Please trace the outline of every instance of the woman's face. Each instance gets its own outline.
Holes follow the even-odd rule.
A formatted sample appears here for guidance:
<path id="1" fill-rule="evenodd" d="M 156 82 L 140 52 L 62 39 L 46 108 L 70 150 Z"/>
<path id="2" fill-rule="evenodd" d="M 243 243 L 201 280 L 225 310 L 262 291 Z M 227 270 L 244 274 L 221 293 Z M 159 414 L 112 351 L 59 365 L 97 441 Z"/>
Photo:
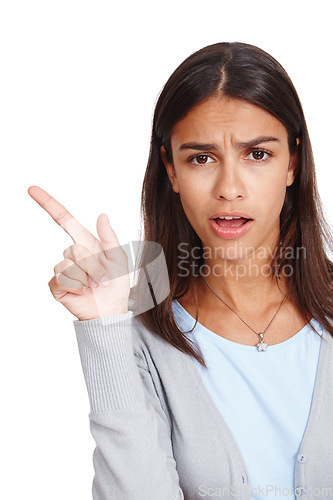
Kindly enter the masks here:
<path id="1" fill-rule="evenodd" d="M 287 187 L 293 183 L 298 156 L 290 157 L 288 146 L 287 130 L 281 122 L 263 109 L 244 100 L 224 97 L 220 98 L 213 97 L 207 100 L 194 108 L 180 121 L 174 126 L 171 135 L 173 166 L 167 162 L 164 147 L 161 148 L 162 157 L 174 191 L 179 193 L 183 208 L 190 223 L 201 240 L 204 247 L 223 249 L 224 257 L 237 260 L 248 255 L 243 252 L 247 249 L 271 248 L 278 244 L 280 234 L 279 217 L 283 204 Z M 224 212 L 243 212 L 253 219 L 247 231 L 240 235 L 218 235 L 212 226 L 211 216 Z"/>

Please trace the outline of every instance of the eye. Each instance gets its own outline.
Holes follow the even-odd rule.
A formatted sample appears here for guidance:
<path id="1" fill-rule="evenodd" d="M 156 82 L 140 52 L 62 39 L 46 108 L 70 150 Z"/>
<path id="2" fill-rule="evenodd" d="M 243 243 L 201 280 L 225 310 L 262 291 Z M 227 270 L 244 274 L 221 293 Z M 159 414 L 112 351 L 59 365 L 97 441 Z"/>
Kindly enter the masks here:
<path id="1" fill-rule="evenodd" d="M 257 162 L 262 161 L 267 161 L 270 156 L 271 158 L 272 154 L 264 150 L 260 149 L 255 149 L 248 154 L 250 155 L 254 155 L 252 159 L 253 160 Z M 266 157 L 263 156 L 266 155 Z"/>
<path id="2" fill-rule="evenodd" d="M 197 165 L 202 165 L 213 162 L 214 161 L 209 155 L 205 154 L 201 154 L 199 155 L 194 156 L 190 158 L 189 158 L 188 162 Z M 207 161 L 208 159 L 209 158 L 213 161 Z M 197 161 L 192 161 L 195 160 Z"/>

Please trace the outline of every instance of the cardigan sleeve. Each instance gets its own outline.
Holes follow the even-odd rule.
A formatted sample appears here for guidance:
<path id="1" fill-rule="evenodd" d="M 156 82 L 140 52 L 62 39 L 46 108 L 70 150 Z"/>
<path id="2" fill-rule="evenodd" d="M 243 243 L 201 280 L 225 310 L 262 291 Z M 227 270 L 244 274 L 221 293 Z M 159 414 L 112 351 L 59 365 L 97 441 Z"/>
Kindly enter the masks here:
<path id="1" fill-rule="evenodd" d="M 86 321 L 74 320 L 74 324 L 82 367 L 87 388 L 90 405 L 89 419 L 91 433 L 97 445 L 92 456 L 95 474 L 92 486 L 93 500 L 110 500 L 114 499 L 131 500 L 183 500 L 184 496 L 179 484 L 179 479 L 172 450 L 170 425 L 162 408 L 149 371 L 143 355 L 134 352 L 133 343 L 133 311 L 122 314 L 106 316 Z"/>

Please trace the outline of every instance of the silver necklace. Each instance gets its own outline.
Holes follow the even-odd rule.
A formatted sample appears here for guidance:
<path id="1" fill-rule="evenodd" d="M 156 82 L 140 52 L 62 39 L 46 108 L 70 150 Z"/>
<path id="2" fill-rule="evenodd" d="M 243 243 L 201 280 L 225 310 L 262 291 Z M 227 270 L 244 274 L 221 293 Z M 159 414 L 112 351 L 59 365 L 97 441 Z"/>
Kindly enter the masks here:
<path id="1" fill-rule="evenodd" d="M 268 345 L 264 342 L 264 334 L 270 325 L 280 309 L 285 301 L 289 293 L 290 292 L 287 292 L 278 309 L 269 323 L 263 332 L 258 332 L 251 327 L 239 314 L 220 297 L 216 294 L 216 293 L 210 286 L 207 282 L 205 278 L 203 276 L 203 278 L 207 285 L 216 296 L 228 307 L 239 317 L 242 321 L 260 337 L 260 342 L 256 345 L 257 349 L 257 350 L 262 352 L 267 350 Z"/>

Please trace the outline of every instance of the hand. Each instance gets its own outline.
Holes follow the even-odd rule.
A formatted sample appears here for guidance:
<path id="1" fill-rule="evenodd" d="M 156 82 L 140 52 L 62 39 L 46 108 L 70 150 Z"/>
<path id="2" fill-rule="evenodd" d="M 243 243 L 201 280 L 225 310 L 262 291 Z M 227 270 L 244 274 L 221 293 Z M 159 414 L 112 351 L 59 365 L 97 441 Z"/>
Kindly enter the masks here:
<path id="1" fill-rule="evenodd" d="M 53 297 L 65 307 L 80 320 L 87 320 L 114 314 L 120 314 L 128 312 L 128 299 L 130 291 L 130 280 L 128 268 L 128 259 L 124 250 L 120 247 L 117 237 L 110 225 L 106 214 L 100 214 L 96 222 L 97 232 L 100 240 L 86 229 L 57 201 L 45 191 L 37 186 L 30 186 L 28 190 L 29 195 L 51 216 L 59 226 L 71 236 L 74 244 L 63 252 L 65 258 L 54 267 L 54 275 L 48 284 Z"/>

